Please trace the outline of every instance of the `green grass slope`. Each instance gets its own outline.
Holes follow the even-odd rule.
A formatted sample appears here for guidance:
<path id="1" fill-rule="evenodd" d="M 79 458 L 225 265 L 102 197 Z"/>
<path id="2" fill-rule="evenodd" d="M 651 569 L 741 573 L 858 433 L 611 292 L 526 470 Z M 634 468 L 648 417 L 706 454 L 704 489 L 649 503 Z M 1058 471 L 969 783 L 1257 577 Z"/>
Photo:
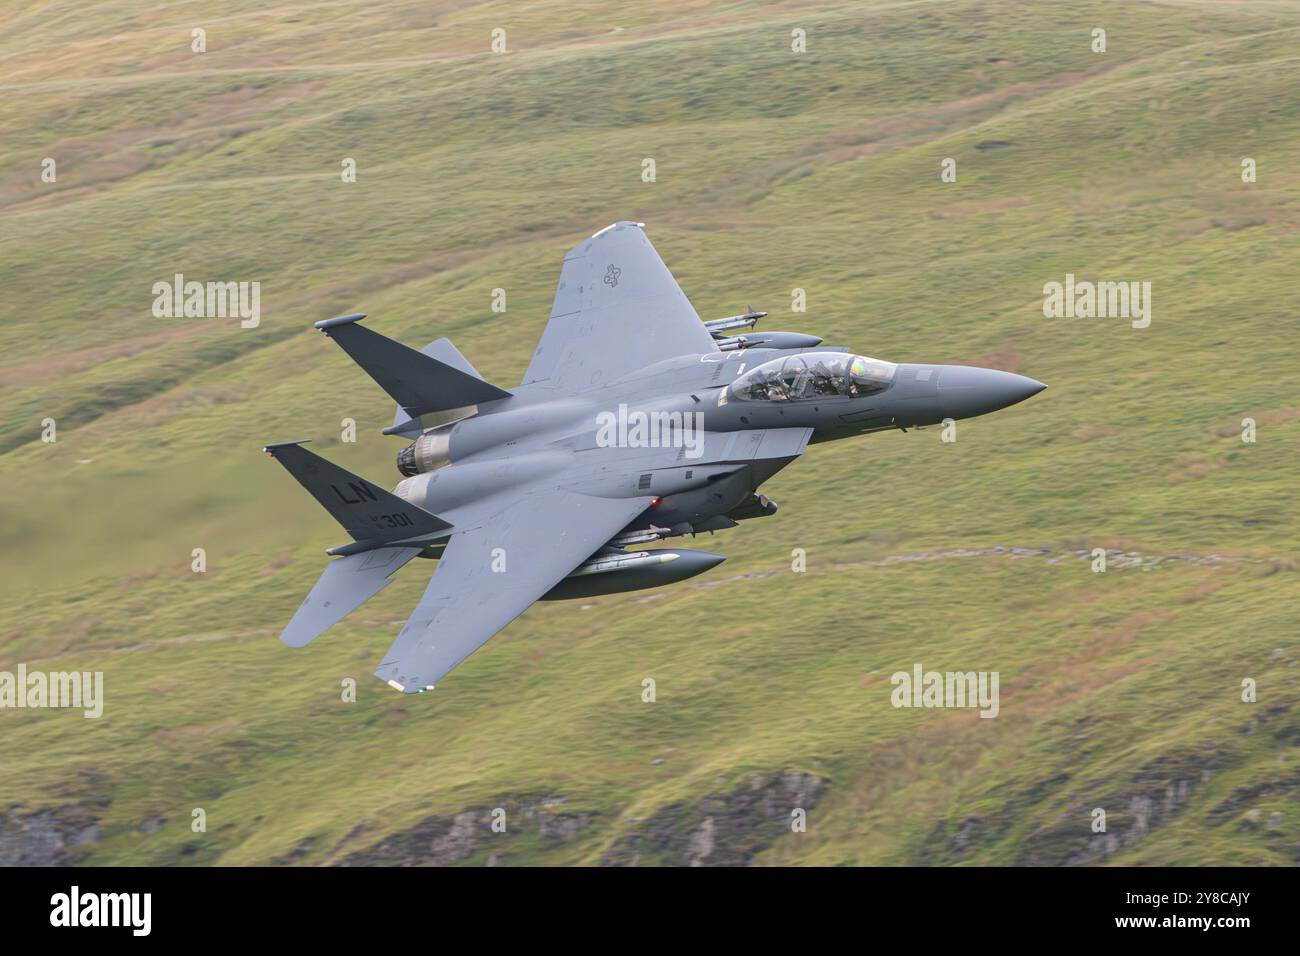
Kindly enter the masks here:
<path id="1" fill-rule="evenodd" d="M 1300 861 L 1300 584 L 1297 580 L 1300 347 L 1294 334 L 1300 257 L 1300 9 L 1285 2 L 1202 2 L 613 3 L 171 4 L 160 8 L 0 2 L 0 668 L 104 671 L 105 715 L 1 709 L 0 862 L 269 863 L 1293 864 Z M 932 429 L 818 446 L 764 487 L 782 510 L 703 543 L 730 556 L 710 575 L 664 590 L 536 606 L 428 695 L 403 699 L 369 676 L 422 590 L 430 564 L 419 565 L 308 650 L 290 651 L 275 639 L 343 534 L 258 447 L 265 441 L 314 436 L 317 451 L 379 482 L 396 481 L 389 400 L 309 323 L 341 312 L 368 311 L 372 327 L 417 346 L 447 334 L 492 382 L 517 384 L 545 322 L 562 254 L 584 235 L 619 218 L 638 218 L 705 318 L 767 307 L 766 329 L 804 330 L 882 359 L 972 362 L 1020 371 L 1051 384 L 1030 403 L 959 425 L 955 444 Z M 1001 713 L 893 708 L 889 675 L 914 666 L 1000 673 Z M 261 282 L 262 321 L 154 318 L 151 286 L 174 275 Z M 1043 318 L 1043 285 L 1066 276 L 1152 283 L 1153 321 Z M 1096 547 L 1113 551 L 1106 573 L 1090 570 Z M 790 313 L 792 289 L 807 290 L 807 314 Z M 490 53 L 492 29 L 506 29 L 507 53 Z M 207 550 L 207 573 L 190 571 L 192 548 Z M 190 52 L 192 29 L 206 29 L 207 53 Z M 1258 182 L 1242 183 L 1242 158 L 1257 160 Z M 340 441 L 342 419 L 356 419 L 358 442 Z M 958 182 L 940 182 L 944 158 L 957 160 Z M 1091 52 L 1092 28 L 1107 30 L 1107 52 Z M 807 52 L 791 53 L 791 30 L 807 31 Z M 43 158 L 57 160 L 57 182 L 41 182 Z M 507 312 L 492 312 L 492 289 L 507 289 Z M 56 419 L 57 442 L 41 442 L 42 419 Z"/>

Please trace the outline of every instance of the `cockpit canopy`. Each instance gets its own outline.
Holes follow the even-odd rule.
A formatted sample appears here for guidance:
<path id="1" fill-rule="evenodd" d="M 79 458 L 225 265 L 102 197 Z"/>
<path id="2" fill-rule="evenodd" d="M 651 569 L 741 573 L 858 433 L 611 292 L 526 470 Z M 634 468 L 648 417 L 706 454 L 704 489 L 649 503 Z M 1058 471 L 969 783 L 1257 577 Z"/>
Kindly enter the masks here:
<path id="1" fill-rule="evenodd" d="M 834 352 L 809 352 L 782 358 L 777 358 L 758 366 L 739 377 L 727 389 L 731 399 L 739 401 L 801 401 L 839 397 L 859 397 L 882 391 L 892 383 L 897 368 L 895 364 L 860 356 Z"/>

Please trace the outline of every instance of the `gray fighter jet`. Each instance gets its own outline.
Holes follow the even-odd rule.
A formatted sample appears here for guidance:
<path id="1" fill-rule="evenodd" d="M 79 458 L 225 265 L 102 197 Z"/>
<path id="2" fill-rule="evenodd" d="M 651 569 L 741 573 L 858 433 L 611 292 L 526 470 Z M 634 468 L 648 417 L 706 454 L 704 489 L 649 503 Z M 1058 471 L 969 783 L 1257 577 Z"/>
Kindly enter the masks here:
<path id="1" fill-rule="evenodd" d="M 353 540 L 329 550 L 332 560 L 280 637 L 292 647 L 305 645 L 387 585 L 395 572 L 416 557 L 439 559 L 427 589 L 375 674 L 404 694 L 427 690 L 539 599 L 583 597 L 652 587 L 684 580 L 721 563 L 722 555 L 674 547 L 643 550 L 651 541 L 735 527 L 738 521 L 773 515 L 777 506 L 756 490 L 813 443 L 889 429 L 902 430 L 981 415 L 1024 400 L 1047 386 L 1028 377 L 982 367 L 890 363 L 825 345 L 815 335 L 753 332 L 761 311 L 703 323 L 642 230 L 644 224 L 622 221 L 595 233 L 566 255 L 548 324 L 520 385 L 508 390 L 486 382 L 446 337 L 416 352 L 359 324 L 360 314 L 315 323 L 398 403 L 396 420 L 384 433 L 414 439 L 396 458 L 404 478 L 390 493 L 291 442 L 264 446 L 340 523 Z"/>

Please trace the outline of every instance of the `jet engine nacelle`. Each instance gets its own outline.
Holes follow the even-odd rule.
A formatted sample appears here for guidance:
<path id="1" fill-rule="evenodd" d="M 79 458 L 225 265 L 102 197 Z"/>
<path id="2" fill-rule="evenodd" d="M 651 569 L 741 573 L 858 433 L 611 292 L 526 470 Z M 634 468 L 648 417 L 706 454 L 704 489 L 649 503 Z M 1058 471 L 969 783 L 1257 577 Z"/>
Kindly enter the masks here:
<path id="1" fill-rule="evenodd" d="M 567 461 L 566 453 L 547 451 L 523 454 L 510 459 L 492 459 L 458 463 L 452 467 L 418 474 L 405 478 L 394 487 L 393 494 L 433 514 L 451 509 L 534 480 L 541 480 L 563 468 Z"/>
<path id="2" fill-rule="evenodd" d="M 398 471 L 408 478 L 444 467 L 451 463 L 450 446 L 450 426 L 445 426 L 425 432 L 411 444 L 399 451 L 396 461 Z"/>
<path id="3" fill-rule="evenodd" d="M 505 447 L 509 442 L 525 437 L 534 437 L 545 432 L 566 427 L 581 419 L 587 410 L 582 403 L 556 401 L 544 405 L 504 410 L 488 415 L 468 418 L 428 430 L 397 455 L 398 471 L 408 478 L 440 469 L 454 462 L 459 462 L 478 452 L 495 447 Z"/>

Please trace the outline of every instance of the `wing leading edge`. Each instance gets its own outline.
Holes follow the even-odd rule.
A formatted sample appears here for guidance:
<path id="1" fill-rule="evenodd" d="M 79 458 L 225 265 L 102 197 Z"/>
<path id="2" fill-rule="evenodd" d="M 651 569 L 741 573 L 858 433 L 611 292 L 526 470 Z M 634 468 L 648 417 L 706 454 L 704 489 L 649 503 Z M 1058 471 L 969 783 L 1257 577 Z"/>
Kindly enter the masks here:
<path id="1" fill-rule="evenodd" d="M 375 675 L 405 693 L 419 692 L 433 685 L 546 593 L 648 506 L 651 498 L 603 499 L 563 490 L 551 490 L 522 498 L 481 525 L 453 535 L 420 602 L 379 666 Z"/>
<path id="2" fill-rule="evenodd" d="M 718 352 L 716 343 L 638 223 L 624 221 L 613 224 L 572 249 L 564 261 L 551 315 L 522 383 L 537 384 L 571 393 L 611 383 L 636 369 L 677 355 Z"/>

